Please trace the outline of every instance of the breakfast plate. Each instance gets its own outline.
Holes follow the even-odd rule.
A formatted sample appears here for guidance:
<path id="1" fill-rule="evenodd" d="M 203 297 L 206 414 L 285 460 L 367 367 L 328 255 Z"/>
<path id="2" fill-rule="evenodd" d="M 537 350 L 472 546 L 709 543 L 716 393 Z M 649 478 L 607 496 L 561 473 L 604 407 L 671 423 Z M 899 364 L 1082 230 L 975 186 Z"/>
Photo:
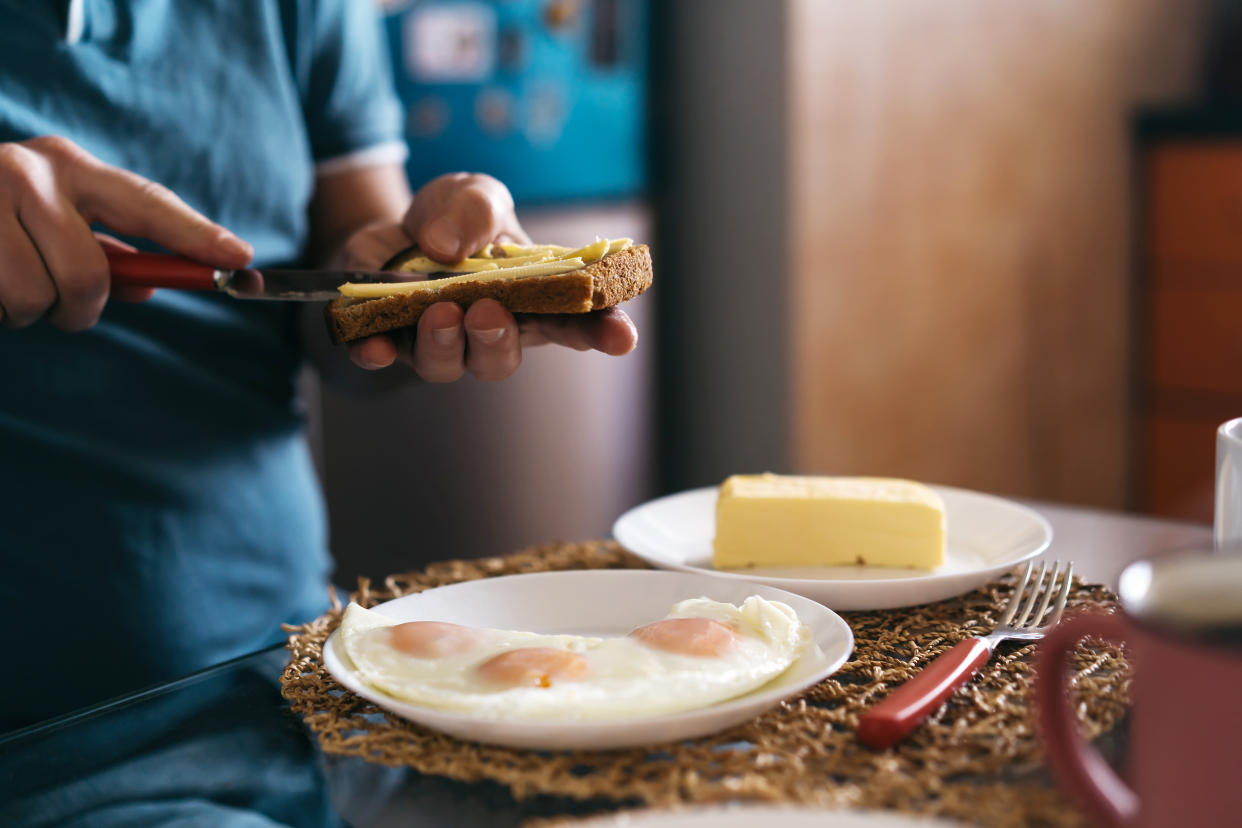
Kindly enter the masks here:
<path id="1" fill-rule="evenodd" d="M 686 599 L 702 597 L 738 605 L 753 595 L 790 606 L 810 632 L 810 645 L 788 669 L 758 689 L 708 707 L 662 715 L 637 715 L 582 721 L 567 716 L 551 721 L 445 711 L 398 700 L 365 682 L 344 651 L 340 628 L 329 637 L 323 648 L 324 666 L 343 687 L 383 709 L 414 722 L 463 739 L 522 748 L 547 749 L 613 749 L 663 743 L 706 735 L 740 724 L 835 672 L 851 655 L 854 637 L 845 620 L 819 603 L 773 587 L 691 573 L 635 570 L 587 570 L 501 576 L 439 587 L 380 604 L 371 610 L 394 621 L 437 621 L 466 626 L 547 634 L 618 636 L 666 615 L 674 604 Z"/>
<path id="2" fill-rule="evenodd" d="M 968 592 L 1046 550 L 1054 535 L 1048 521 L 1035 510 L 1000 497 L 948 486 L 930 486 L 944 499 L 947 541 L 944 564 L 931 571 L 856 565 L 828 567 L 776 568 L 757 567 L 729 572 L 712 568 L 712 543 L 715 531 L 716 486 L 695 489 L 650 501 L 626 512 L 614 523 L 613 536 L 620 544 L 656 568 L 699 574 L 727 581 L 742 581 L 774 587 L 799 594 L 839 610 L 871 610 L 901 607 L 942 600 Z"/>

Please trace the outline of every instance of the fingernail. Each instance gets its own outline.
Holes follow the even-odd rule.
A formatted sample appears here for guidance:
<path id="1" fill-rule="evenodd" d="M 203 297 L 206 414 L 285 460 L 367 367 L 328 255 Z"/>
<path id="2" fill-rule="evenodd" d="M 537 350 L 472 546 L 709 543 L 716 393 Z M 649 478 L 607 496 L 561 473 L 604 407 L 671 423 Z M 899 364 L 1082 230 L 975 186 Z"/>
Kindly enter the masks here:
<path id="1" fill-rule="evenodd" d="M 232 257 L 244 257 L 248 260 L 253 257 L 253 250 L 252 246 L 228 231 L 221 231 L 216 240 L 216 248 L 221 254 Z"/>
<path id="2" fill-rule="evenodd" d="M 372 359 L 364 355 L 359 354 L 351 350 L 351 357 L 356 365 L 365 370 L 372 371 L 387 367 L 376 362 Z"/>
<path id="3" fill-rule="evenodd" d="M 494 329 L 487 329 L 472 331 L 472 337 L 485 344 L 492 344 L 498 342 L 506 333 L 506 328 L 496 328 Z"/>
<path id="4" fill-rule="evenodd" d="M 461 245 L 460 236 L 460 230 L 454 221 L 447 216 L 436 219 L 424 227 L 420 235 L 423 243 L 429 252 L 440 254 L 454 261 L 460 259 L 459 250 Z"/>
<path id="5" fill-rule="evenodd" d="M 444 346 L 449 346 L 458 342 L 460 328 L 456 326 L 442 328 L 432 329 L 431 334 L 433 340 L 437 345 Z"/>

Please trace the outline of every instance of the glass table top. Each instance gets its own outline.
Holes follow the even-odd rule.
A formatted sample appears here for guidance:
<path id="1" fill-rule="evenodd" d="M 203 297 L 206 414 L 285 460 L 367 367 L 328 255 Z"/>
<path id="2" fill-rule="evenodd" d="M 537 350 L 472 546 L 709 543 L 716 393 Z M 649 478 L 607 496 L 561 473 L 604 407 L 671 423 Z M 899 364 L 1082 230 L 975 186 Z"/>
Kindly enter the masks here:
<path id="1" fill-rule="evenodd" d="M 505 787 L 494 783 L 464 783 L 318 752 L 307 729 L 280 696 L 278 677 L 289 656 L 280 644 L 176 680 L 0 736 L 0 825 L 110 826 L 162 824 L 268 826 L 516 826 L 533 817 L 604 812 L 626 804 L 606 801 L 586 803 L 552 797 L 516 801 Z"/>
<path id="2" fill-rule="evenodd" d="M 178 825 L 297 826 L 517 826 L 531 818 L 600 813 L 639 803 L 571 800 L 541 795 L 517 802 L 505 787 L 492 782 L 465 783 L 319 752 L 307 729 L 279 694 L 279 675 L 289 656 L 281 644 L 173 681 L 0 736 L 0 826 L 107 826 L 154 825 L 177 821 Z M 1054 524 L 1057 554 L 1076 560 L 1085 579 L 1111 583 L 1126 561 L 1210 537 L 1210 527 L 1098 511 L 1040 504 L 1040 509 Z M 1124 753 L 1124 728 L 1104 750 L 1115 759 Z"/>

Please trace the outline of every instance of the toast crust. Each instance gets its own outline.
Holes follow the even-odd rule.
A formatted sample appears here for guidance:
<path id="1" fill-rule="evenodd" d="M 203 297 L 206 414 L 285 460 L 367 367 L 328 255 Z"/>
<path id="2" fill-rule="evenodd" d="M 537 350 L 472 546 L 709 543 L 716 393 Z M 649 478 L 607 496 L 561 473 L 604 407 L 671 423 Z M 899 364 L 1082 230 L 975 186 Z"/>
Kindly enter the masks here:
<path id="1" fill-rule="evenodd" d="M 482 298 L 494 298 L 513 313 L 584 313 L 609 307 L 639 295 L 651 285 L 653 276 L 650 252 L 647 245 L 634 245 L 567 273 L 502 280 L 454 282 L 437 289 L 370 299 L 339 297 L 331 301 L 325 310 L 330 335 L 335 343 L 342 344 L 375 334 L 415 325 L 424 311 L 436 302 L 455 302 L 465 307 Z"/>

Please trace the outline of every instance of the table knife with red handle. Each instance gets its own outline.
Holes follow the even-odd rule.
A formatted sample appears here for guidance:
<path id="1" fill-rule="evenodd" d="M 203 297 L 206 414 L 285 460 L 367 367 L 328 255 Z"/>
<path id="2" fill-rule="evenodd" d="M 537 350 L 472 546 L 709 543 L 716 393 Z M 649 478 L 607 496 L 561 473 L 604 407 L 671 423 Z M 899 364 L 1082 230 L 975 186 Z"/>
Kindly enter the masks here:
<path id="1" fill-rule="evenodd" d="M 106 250 L 113 285 L 221 292 L 237 298 L 248 299 L 299 301 L 328 301 L 341 295 L 338 289 L 344 283 L 376 283 L 408 281 L 413 274 L 376 271 L 338 271 L 262 268 L 220 269 L 181 257 L 163 254 Z"/>

